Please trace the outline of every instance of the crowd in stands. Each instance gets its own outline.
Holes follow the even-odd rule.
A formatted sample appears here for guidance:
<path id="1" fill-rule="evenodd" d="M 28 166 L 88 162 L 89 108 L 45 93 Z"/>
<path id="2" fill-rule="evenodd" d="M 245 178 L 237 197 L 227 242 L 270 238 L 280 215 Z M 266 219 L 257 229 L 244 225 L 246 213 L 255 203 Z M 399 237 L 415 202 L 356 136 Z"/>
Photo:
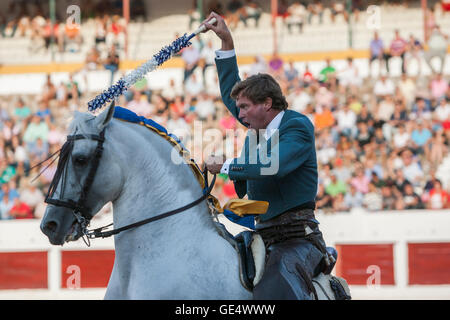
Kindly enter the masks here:
<path id="1" fill-rule="evenodd" d="M 450 149 L 450 89 L 448 77 L 443 76 L 442 69 L 436 69 L 431 77 L 420 75 L 412 76 L 407 73 L 409 61 L 424 54 L 423 46 L 414 36 L 405 41 L 397 31 L 388 49 L 375 35 L 370 47 L 371 56 L 369 64 L 378 59 L 381 67 L 374 77 L 363 78 L 352 58 L 347 59 L 347 66 L 342 69 L 335 67 L 331 59 L 326 59 L 320 72 L 312 72 L 307 64 L 301 67 L 277 54 L 267 59 L 257 55 L 242 78 L 265 71 L 273 75 L 280 84 L 291 108 L 308 116 L 315 127 L 319 182 L 316 207 L 324 212 L 347 212 L 353 208 L 361 207 L 370 211 L 450 208 L 450 181 L 440 181 L 436 176 L 437 170 Z M 0 100 L 0 219 L 41 218 L 45 209 L 44 196 L 56 170 L 56 163 L 34 167 L 59 149 L 65 141 L 67 120 L 74 109 L 86 111 L 86 103 L 93 93 L 81 91 L 72 73 L 67 82 L 56 83 L 49 74 L 40 94 Z M 145 79 L 139 82 L 121 98 L 120 105 L 155 121 L 181 137 L 192 135 L 195 121 L 201 121 L 203 130 L 219 128 L 225 141 L 230 130 L 244 129 L 226 109 L 221 100 L 214 62 L 214 49 L 211 42 L 202 42 L 195 38 L 192 45 L 179 54 L 185 65 L 181 84 L 172 79 L 162 91 L 150 88 Z M 112 76 L 118 71 L 119 57 L 115 49 L 121 45 L 115 32 L 105 61 L 101 61 L 99 47 L 95 47 L 88 53 L 82 73 L 102 67 L 110 70 Z M 232 183 L 226 175 L 219 175 L 213 193 L 222 203 L 237 197 Z M 95 20 L 99 28 L 96 34 L 96 45 L 107 41 L 109 29 L 116 19 L 106 16 Z M 402 58 L 402 75 L 398 79 L 390 76 L 389 63 L 393 57 Z M 252 1 L 247 1 L 245 6 L 229 6 L 223 10 L 224 14 L 238 14 L 233 19 L 242 19 L 242 8 L 255 8 Z M 439 54 L 444 36 L 437 26 L 433 26 L 435 46 L 430 48 Z M 245 135 L 236 134 L 234 139 L 238 151 Z M 207 81 L 206 73 L 214 72 L 214 81 Z M 36 23 L 30 23 L 29 28 L 36 28 Z M 292 26 L 303 27 L 296 21 Z M 216 151 L 223 147 L 222 140 Z M 313 4 L 321 7 L 319 0 Z"/>

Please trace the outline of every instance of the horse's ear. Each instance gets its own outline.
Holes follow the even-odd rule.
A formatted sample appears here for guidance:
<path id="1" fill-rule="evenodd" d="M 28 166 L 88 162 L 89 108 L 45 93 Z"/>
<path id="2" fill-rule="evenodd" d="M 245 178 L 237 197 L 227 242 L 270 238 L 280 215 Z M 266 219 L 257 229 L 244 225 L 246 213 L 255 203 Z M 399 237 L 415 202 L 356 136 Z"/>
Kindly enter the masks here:
<path id="1" fill-rule="evenodd" d="M 115 108 L 115 101 L 113 101 L 105 111 L 104 111 L 96 117 L 96 123 L 97 127 L 100 131 L 104 129 L 109 122 L 113 117 Z"/>

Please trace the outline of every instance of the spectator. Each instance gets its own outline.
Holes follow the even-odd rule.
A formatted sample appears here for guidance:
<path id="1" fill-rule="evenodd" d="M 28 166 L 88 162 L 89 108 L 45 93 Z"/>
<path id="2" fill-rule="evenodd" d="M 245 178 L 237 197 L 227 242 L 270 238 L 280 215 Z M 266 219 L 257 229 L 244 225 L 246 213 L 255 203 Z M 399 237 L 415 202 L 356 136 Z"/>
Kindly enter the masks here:
<path id="1" fill-rule="evenodd" d="M 395 132 L 393 138 L 393 146 L 398 149 L 401 149 L 409 146 L 411 138 L 411 134 L 409 133 L 405 130 L 405 126 L 403 124 L 399 124 L 396 131 Z"/>
<path id="2" fill-rule="evenodd" d="M 198 0 L 193 0 L 191 8 L 188 10 L 189 22 L 189 23 L 188 27 L 190 31 L 192 28 L 193 23 L 200 23 L 201 21 L 201 13 L 198 9 Z"/>
<path id="3" fill-rule="evenodd" d="M 385 97 L 389 95 L 393 96 L 395 92 L 395 86 L 392 80 L 388 78 L 384 75 L 382 75 L 376 82 L 374 86 L 373 92 L 377 98 L 378 102 Z"/>
<path id="4" fill-rule="evenodd" d="M 169 85 L 164 87 L 161 92 L 161 95 L 166 99 L 170 101 L 174 101 L 177 97 L 179 97 L 183 96 L 183 90 L 182 86 L 177 83 L 176 83 L 174 78 L 169 79 Z"/>
<path id="5" fill-rule="evenodd" d="M 317 107 L 324 107 L 331 108 L 335 97 L 335 94 L 325 86 L 321 86 L 317 91 L 314 97 L 317 105 Z M 318 110 L 318 113 L 320 113 L 320 110 Z"/>
<path id="6" fill-rule="evenodd" d="M 100 60 L 100 51 L 99 51 L 96 46 L 92 47 L 88 53 L 87 53 L 85 61 L 85 69 L 86 71 L 90 71 L 99 69 L 100 65 L 101 65 Z"/>
<path id="7" fill-rule="evenodd" d="M 224 16 L 224 10 L 222 4 L 222 3 L 217 0 L 210 0 L 208 4 L 208 8 L 207 12 L 214 12 L 222 16 Z"/>
<path id="8" fill-rule="evenodd" d="M 336 69 L 331 65 L 331 61 L 330 58 L 327 58 L 325 62 L 326 62 L 326 66 L 320 71 L 319 77 L 319 81 L 323 83 L 328 82 L 329 78 L 335 76 L 336 72 Z"/>
<path id="9" fill-rule="evenodd" d="M 284 70 L 283 67 L 284 62 L 282 58 L 279 56 L 277 52 L 274 52 L 270 60 L 269 61 L 269 73 L 276 78 L 278 78 L 282 76 Z"/>
<path id="10" fill-rule="evenodd" d="M 211 40 L 207 42 L 206 46 L 203 47 L 200 52 L 200 64 L 202 68 L 203 85 L 206 87 L 207 82 L 206 81 L 206 70 L 211 67 L 215 67 L 215 50 L 214 50 L 212 41 Z"/>
<path id="11" fill-rule="evenodd" d="M 377 107 L 376 112 L 376 118 L 385 122 L 389 122 L 391 118 L 394 113 L 395 109 L 395 107 L 394 102 L 391 95 L 387 95 L 382 98 Z"/>
<path id="12" fill-rule="evenodd" d="M 312 102 L 312 98 L 311 97 L 305 90 L 302 86 L 296 86 L 292 93 L 291 93 L 287 96 L 287 100 L 289 103 L 290 108 L 298 112 L 303 113 L 305 110 L 307 105 Z"/>
<path id="13" fill-rule="evenodd" d="M 335 123 L 335 119 L 333 114 L 330 109 L 327 105 L 323 105 L 320 109 L 318 109 L 314 117 L 314 122 L 317 132 L 325 128 L 331 128 Z"/>
<path id="14" fill-rule="evenodd" d="M 369 188 L 370 178 L 367 177 L 364 173 L 364 171 L 362 167 L 357 167 L 355 170 L 354 177 L 351 179 L 350 184 L 355 187 L 357 191 L 363 194 L 365 194 L 369 192 Z"/>
<path id="15" fill-rule="evenodd" d="M 413 154 L 408 148 L 401 153 L 402 159 L 403 168 L 402 169 L 404 176 L 413 186 L 419 186 L 422 178 L 423 178 L 423 171 L 416 160 L 414 159 L 413 158 Z M 405 190 L 401 190 L 402 192 Z"/>
<path id="16" fill-rule="evenodd" d="M 400 35 L 399 30 L 395 30 L 394 35 L 395 33 L 394 38 L 392 41 L 389 49 L 389 53 L 387 59 L 387 63 L 386 65 L 388 69 L 388 65 L 391 58 L 396 57 L 400 57 L 401 59 L 401 70 L 402 74 L 407 72 L 406 71 L 405 58 L 405 54 L 407 50 L 407 44 L 408 44 Z"/>
<path id="17" fill-rule="evenodd" d="M 195 73 L 192 73 L 192 74 L 187 80 L 185 84 L 185 93 L 193 97 L 197 96 L 199 94 L 203 91 L 204 91 L 204 87 L 202 81 L 198 80 L 198 79 Z"/>
<path id="18" fill-rule="evenodd" d="M 199 95 L 198 100 L 195 108 L 195 112 L 197 113 L 199 121 L 204 121 L 211 122 L 212 118 L 215 113 L 215 107 L 212 99 L 204 92 L 203 92 Z"/>
<path id="19" fill-rule="evenodd" d="M 427 209 L 442 209 L 447 208 L 449 195 L 446 191 L 442 189 L 442 185 L 440 181 L 436 180 L 434 183 L 433 187 L 425 198 L 426 204 Z"/>
<path id="20" fill-rule="evenodd" d="M 414 59 L 417 61 L 418 67 L 418 75 L 420 76 L 422 72 L 422 65 L 421 61 L 424 56 L 424 49 L 420 41 L 413 36 L 415 35 L 410 34 L 405 55 L 404 63 L 405 63 L 404 69 L 407 70 L 407 68 L 411 60 Z"/>
<path id="21" fill-rule="evenodd" d="M 24 202 L 19 199 L 21 198 L 15 198 L 13 201 L 13 205 L 10 210 L 10 216 L 14 218 L 15 219 L 30 219 L 34 218 L 33 213 L 30 207 Z"/>
<path id="22" fill-rule="evenodd" d="M 431 120 L 432 118 L 431 108 L 425 99 L 421 98 L 417 98 L 417 103 L 413 105 L 409 118 L 410 118 L 410 120 L 422 121 L 427 120 Z"/>
<path id="23" fill-rule="evenodd" d="M 122 18 L 118 15 L 113 15 L 110 23 L 108 27 L 107 25 L 106 41 L 106 45 L 110 47 L 112 47 L 123 48 L 125 44 L 126 22 L 124 18 Z"/>
<path id="24" fill-rule="evenodd" d="M 331 19 L 332 23 L 335 23 L 336 17 L 336 16 L 341 15 L 344 17 L 345 21 L 349 20 L 348 19 L 348 15 L 345 9 L 344 3 L 341 2 L 343 1 L 332 1 L 330 8 L 331 12 Z"/>
<path id="25" fill-rule="evenodd" d="M 0 203 L 0 212 L 1 220 L 5 220 L 12 219 L 13 217 L 11 214 L 11 209 L 13 205 L 13 201 L 8 198 L 10 197 L 6 194 L 4 194 Z"/>
<path id="26" fill-rule="evenodd" d="M 442 73 L 444 68 L 445 60 L 447 52 L 447 46 L 448 36 L 441 32 L 440 28 L 437 24 L 433 29 L 433 30 L 428 41 L 428 50 L 425 54 L 425 59 L 431 70 L 437 73 Z M 431 61 L 434 57 L 438 57 L 440 60 L 440 68 L 437 70 L 434 69 L 431 63 Z"/>
<path id="27" fill-rule="evenodd" d="M 35 212 L 35 210 L 40 203 L 44 202 L 44 197 L 43 192 L 39 189 L 37 188 L 35 184 L 31 183 L 27 179 L 22 181 L 22 185 L 20 193 L 20 201 L 24 203 L 29 207 L 32 212 Z"/>
<path id="28" fill-rule="evenodd" d="M 401 93 L 405 100 L 405 103 L 409 111 L 411 108 L 412 104 L 414 101 L 416 97 L 416 93 L 417 87 L 414 81 L 409 77 L 405 74 L 402 74 L 400 80 L 398 84 L 398 87 Z"/>
<path id="29" fill-rule="evenodd" d="M 423 120 L 419 118 L 417 121 L 416 125 L 416 129 L 413 130 L 411 137 L 411 139 L 413 143 L 412 145 L 414 149 L 415 153 L 422 154 L 426 153 L 426 146 L 431 138 L 432 136 L 431 132 L 424 125 L 424 124 Z M 405 152 L 406 155 L 409 155 L 409 152 Z"/>
<path id="30" fill-rule="evenodd" d="M 112 45 L 105 60 L 103 65 L 105 69 L 110 71 L 111 72 L 110 81 L 110 85 L 112 85 L 114 80 L 114 76 L 116 72 L 117 72 L 119 68 L 120 60 L 119 54 L 115 45 Z"/>
<path id="31" fill-rule="evenodd" d="M 370 211 L 379 211 L 383 209 L 383 200 L 382 196 L 376 187 L 373 183 L 369 183 L 368 188 L 368 192 L 364 195 L 363 202 L 363 206 L 369 210 Z"/>
<path id="32" fill-rule="evenodd" d="M 350 87 L 352 90 L 352 92 L 356 92 L 358 87 L 362 85 L 362 79 L 360 75 L 359 74 L 358 68 L 354 65 L 353 60 L 350 56 L 348 59 L 347 57 L 347 67 L 341 71 L 339 73 L 339 80 L 341 85 L 345 87 Z"/>
<path id="33" fill-rule="evenodd" d="M 27 106 L 22 98 L 18 98 L 16 105 L 16 106 L 14 109 L 14 116 L 17 120 L 22 121 L 28 118 L 31 114 L 31 109 Z"/>
<path id="34" fill-rule="evenodd" d="M 68 44 L 74 43 L 78 46 L 76 50 L 71 49 L 71 51 L 75 52 L 79 52 L 81 51 L 81 47 L 83 40 L 81 32 L 81 25 L 73 22 L 71 21 L 70 23 L 66 23 L 64 27 L 63 40 L 64 51 Z"/>
<path id="35" fill-rule="evenodd" d="M 243 6 L 241 1 L 239 0 L 230 0 L 227 6 L 227 11 L 226 15 L 227 25 L 231 28 L 229 29 L 233 30 L 236 28 L 240 18 L 241 10 Z"/>
<path id="36" fill-rule="evenodd" d="M 43 87 L 41 96 L 40 101 L 47 103 L 51 100 L 56 98 L 56 88 L 52 81 L 51 82 L 51 78 L 50 74 L 47 74 L 47 78 L 46 82 Z"/>
<path id="37" fill-rule="evenodd" d="M 303 85 L 306 87 L 308 86 L 315 80 L 313 75 L 309 68 L 308 64 L 305 65 L 305 70 L 302 76 Z"/>
<path id="38" fill-rule="evenodd" d="M 323 184 L 319 183 L 318 186 L 318 192 L 316 196 L 316 207 L 317 209 L 321 209 L 325 212 L 330 212 L 332 208 L 332 197 L 329 195 L 325 193 L 325 190 Z"/>
<path id="39" fill-rule="evenodd" d="M 250 67 L 249 76 L 255 75 L 259 73 L 266 73 L 268 69 L 267 66 L 267 65 L 263 57 L 259 55 L 257 56 L 255 56 L 254 61 L 251 65 Z"/>
<path id="40" fill-rule="evenodd" d="M 291 89 L 293 88 L 295 84 L 293 82 L 298 80 L 299 73 L 295 66 L 293 61 L 291 59 L 288 63 L 288 68 L 285 69 L 284 74 L 284 75 L 286 79 L 289 83 L 289 89 Z"/>
<path id="41" fill-rule="evenodd" d="M 57 23 L 53 24 L 50 18 L 47 18 L 44 26 L 42 30 L 42 35 L 45 43 L 45 47 L 47 51 L 48 50 L 52 41 L 57 39 L 59 32 L 59 24 Z"/>
<path id="42" fill-rule="evenodd" d="M 439 73 L 435 75 L 435 77 L 431 80 L 430 85 L 431 95 L 435 100 L 439 101 L 444 98 L 446 93 L 449 88 L 449 86 L 448 81 L 444 80 L 441 73 Z"/>
<path id="43" fill-rule="evenodd" d="M 405 187 L 403 197 L 403 202 L 406 210 L 415 209 L 424 209 L 424 207 L 419 196 L 415 193 L 412 185 L 410 184 L 406 184 Z"/>
<path id="44" fill-rule="evenodd" d="M 335 174 L 331 174 L 331 181 L 325 188 L 325 192 L 331 196 L 331 197 L 335 197 L 336 196 L 340 193 L 345 194 L 347 190 L 347 186 L 345 182 L 338 180 Z"/>
<path id="45" fill-rule="evenodd" d="M 196 68 L 198 67 L 200 59 L 200 53 L 196 46 L 191 45 L 193 46 L 186 47 L 182 52 L 182 56 L 181 56 L 184 62 L 184 72 L 183 83 L 185 83 L 189 77 L 193 74 Z"/>
<path id="46" fill-rule="evenodd" d="M 446 99 L 441 99 L 438 106 L 436 107 L 434 112 L 434 116 L 433 120 L 437 121 L 440 123 L 444 122 L 445 120 L 450 119 L 450 102 L 447 102 Z"/>
<path id="47" fill-rule="evenodd" d="M 391 114 L 390 122 L 389 122 L 391 126 L 397 126 L 401 124 L 404 124 L 408 119 L 405 106 L 400 102 L 398 100 L 395 104 L 394 111 L 392 115 Z"/>
<path id="48" fill-rule="evenodd" d="M 42 138 L 37 138 L 35 143 L 31 144 L 28 149 L 28 153 L 30 157 L 30 161 L 34 163 L 38 163 L 45 160 L 47 157 L 49 153 L 49 147 L 47 142 L 43 142 Z"/>
<path id="49" fill-rule="evenodd" d="M 99 16 L 95 17 L 95 49 L 99 48 L 100 44 L 106 45 L 107 24 L 108 16 L 105 15 L 104 17 Z"/>
<path id="50" fill-rule="evenodd" d="M 343 109 L 338 111 L 336 117 L 338 130 L 343 134 L 347 136 L 352 137 L 353 135 L 353 130 L 355 129 L 357 117 L 355 113 L 351 110 L 350 109 L 348 104 L 344 104 Z"/>
<path id="51" fill-rule="evenodd" d="M 448 152 L 448 148 L 445 144 L 445 138 L 443 132 L 443 130 L 439 130 L 434 132 L 433 131 L 433 136 L 429 145 L 430 151 L 429 160 L 431 167 L 438 167 L 443 161 Z"/>
<path id="52" fill-rule="evenodd" d="M 248 25 L 248 20 L 253 19 L 254 19 L 255 23 L 255 27 L 257 28 L 259 23 L 259 20 L 262 14 L 262 9 L 258 3 L 256 1 L 252 0 L 246 0 L 246 2 L 244 6 L 241 10 L 240 17 L 240 19 L 244 24 L 246 28 Z"/>
<path id="53" fill-rule="evenodd" d="M 338 180 L 342 181 L 347 184 L 347 183 L 352 177 L 352 173 L 349 167 L 350 166 L 344 165 L 343 159 L 339 158 L 335 158 L 334 162 L 334 166 L 332 172 L 336 177 Z"/>
<path id="54" fill-rule="evenodd" d="M 299 1 L 295 1 L 287 8 L 288 15 L 286 19 L 286 23 L 289 33 L 292 33 L 292 28 L 293 26 L 297 26 L 299 30 L 299 34 L 303 32 L 303 27 L 306 15 L 306 9 L 304 5 Z"/>
<path id="55" fill-rule="evenodd" d="M 45 121 L 42 120 L 39 116 L 40 115 L 35 114 L 32 118 L 31 122 L 27 127 L 24 133 L 23 139 L 27 145 L 27 149 L 28 148 L 33 144 L 35 143 L 38 138 L 39 138 L 44 141 L 47 141 L 48 135 L 48 127 Z"/>
<path id="56" fill-rule="evenodd" d="M 186 122 L 184 118 L 179 115 L 174 109 L 170 109 L 169 112 L 169 116 L 166 129 L 171 133 L 178 137 L 181 141 L 184 141 L 191 136 L 191 132 L 190 125 Z"/>
<path id="57" fill-rule="evenodd" d="M 12 141 L 12 147 L 14 151 L 14 161 L 18 163 L 21 163 L 28 162 L 28 154 L 26 149 L 23 144 L 23 143 L 19 138 L 18 136 L 13 136 Z"/>
<path id="58" fill-rule="evenodd" d="M 393 193 L 392 188 L 393 188 L 391 185 L 387 184 L 381 187 L 382 201 L 383 204 L 382 207 L 383 210 L 395 210 L 396 206 L 396 198 Z"/>
<path id="59" fill-rule="evenodd" d="M 308 13 L 309 11 L 308 20 L 308 24 L 311 24 L 314 16 L 318 16 L 319 20 L 319 24 L 322 24 L 323 22 L 323 15 L 324 9 L 323 5 L 320 1 L 316 0 L 312 3 L 309 3 L 307 7 Z"/>
<path id="60" fill-rule="evenodd" d="M 148 101 L 147 96 L 143 95 L 141 91 L 139 90 L 133 90 L 133 100 L 131 101 L 127 104 L 127 108 L 136 113 L 137 115 L 146 117 L 147 118 L 151 118 L 155 110 L 154 106 Z"/>
<path id="61" fill-rule="evenodd" d="M 345 194 L 344 199 L 345 205 L 349 208 L 359 208 L 363 207 L 363 205 L 364 197 L 362 193 L 358 191 L 356 187 L 352 185 L 350 185 L 350 191 Z"/>
<path id="62" fill-rule="evenodd" d="M 346 205 L 345 201 L 345 197 L 343 193 L 338 193 L 333 199 L 332 203 L 332 207 L 334 212 L 343 212 L 348 211 L 349 207 Z"/>
<path id="63" fill-rule="evenodd" d="M 369 130 L 367 123 L 363 122 L 358 122 L 357 125 L 357 130 L 355 143 L 356 141 L 362 149 L 365 145 L 370 143 L 372 139 L 373 135 L 372 134 Z"/>
<path id="64" fill-rule="evenodd" d="M 379 37 L 378 32 L 374 32 L 374 37 L 371 41 L 370 44 L 370 49 L 369 70 L 369 77 L 372 73 L 372 65 L 373 61 L 378 60 L 379 62 L 379 75 L 381 74 L 381 70 L 383 63 L 384 63 L 386 70 L 386 71 L 389 75 L 388 55 L 386 54 L 383 41 Z"/>

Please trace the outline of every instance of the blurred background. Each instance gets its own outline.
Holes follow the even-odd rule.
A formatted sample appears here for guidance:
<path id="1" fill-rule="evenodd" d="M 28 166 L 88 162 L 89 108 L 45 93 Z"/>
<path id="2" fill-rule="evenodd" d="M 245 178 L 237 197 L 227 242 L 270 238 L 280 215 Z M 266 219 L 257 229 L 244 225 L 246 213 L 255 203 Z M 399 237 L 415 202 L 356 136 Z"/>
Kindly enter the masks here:
<path id="1" fill-rule="evenodd" d="M 450 63 L 449 59 L 450 1 L 361 1 L 226 0 L 168 1 L 146 0 L 61 1 L 5 0 L 0 5 L 0 299 L 102 299 L 115 258 L 112 239 L 95 240 L 89 250 L 81 241 L 53 248 L 38 228 L 45 209 L 44 197 L 56 168 L 55 162 L 38 177 L 40 168 L 30 169 L 60 148 L 65 140 L 67 127 L 74 110 L 87 111 L 87 102 L 184 33 L 192 33 L 212 10 L 224 16 L 233 34 L 242 79 L 260 72 L 270 73 L 278 80 L 291 108 L 308 116 L 315 126 L 319 179 L 316 214 L 327 244 L 337 248 L 339 256 L 334 273 L 348 280 L 354 299 L 450 299 L 450 293 Z M 119 99 L 118 104 L 159 123 L 186 141 L 187 148 L 203 150 L 207 145 L 195 146 L 189 141 L 195 122 L 201 121 L 202 130 L 220 129 L 224 140 L 215 147 L 215 153 L 225 152 L 227 142 L 239 147 L 245 137 L 244 129 L 231 115 L 221 101 L 214 57 L 221 44 L 211 32 L 193 38 L 193 44 L 149 74 Z M 226 175 L 219 175 L 213 193 L 223 203 L 237 197 L 232 183 Z M 109 203 L 92 222 L 94 227 L 112 220 L 112 209 Z M 233 224 L 229 230 L 238 230 Z"/>

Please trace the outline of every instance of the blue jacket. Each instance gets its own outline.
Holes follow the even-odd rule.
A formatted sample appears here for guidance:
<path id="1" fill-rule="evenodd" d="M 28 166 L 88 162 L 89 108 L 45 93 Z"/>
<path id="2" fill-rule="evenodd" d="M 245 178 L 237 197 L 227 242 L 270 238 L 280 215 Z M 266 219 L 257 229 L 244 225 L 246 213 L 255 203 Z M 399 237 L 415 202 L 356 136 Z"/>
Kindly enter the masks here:
<path id="1" fill-rule="evenodd" d="M 286 110 L 279 127 L 278 135 L 273 135 L 267 142 L 263 140 L 259 149 L 256 148 L 255 140 L 251 135 L 249 129 L 240 157 L 233 160 L 229 168 L 229 177 L 234 183 L 237 194 L 241 198 L 247 194 L 250 200 L 261 200 L 270 202 L 267 213 L 260 216 L 261 221 L 266 221 L 290 209 L 309 202 L 314 202 L 317 191 L 318 178 L 315 145 L 314 126 L 306 116 L 293 110 Z M 227 59 L 216 59 L 220 88 L 223 102 L 236 119 L 242 123 L 238 117 L 239 111 L 234 100 L 229 96 L 233 87 L 240 80 L 235 56 Z"/>

